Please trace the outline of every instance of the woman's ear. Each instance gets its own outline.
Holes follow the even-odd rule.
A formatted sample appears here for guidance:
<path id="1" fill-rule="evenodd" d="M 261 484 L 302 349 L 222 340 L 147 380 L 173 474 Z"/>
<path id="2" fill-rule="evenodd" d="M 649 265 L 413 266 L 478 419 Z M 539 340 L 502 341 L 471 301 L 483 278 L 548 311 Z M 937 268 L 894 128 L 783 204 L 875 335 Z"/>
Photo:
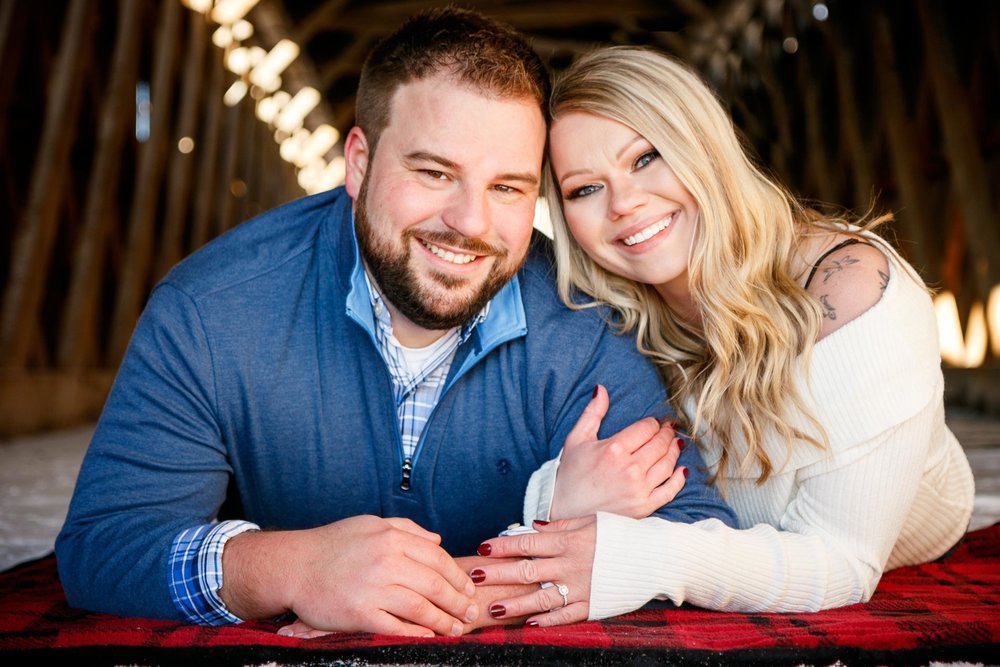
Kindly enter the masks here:
<path id="1" fill-rule="evenodd" d="M 362 129 L 356 126 L 350 130 L 345 142 L 344 148 L 345 166 L 345 188 L 349 196 L 353 199 L 357 199 L 367 170 L 370 153 L 367 138 Z"/>

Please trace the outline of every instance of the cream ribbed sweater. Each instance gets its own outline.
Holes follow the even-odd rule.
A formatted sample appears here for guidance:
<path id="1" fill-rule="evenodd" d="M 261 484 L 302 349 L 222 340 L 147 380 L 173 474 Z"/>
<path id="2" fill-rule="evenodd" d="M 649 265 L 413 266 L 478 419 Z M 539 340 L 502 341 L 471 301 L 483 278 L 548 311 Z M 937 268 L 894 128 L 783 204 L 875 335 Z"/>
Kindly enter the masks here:
<path id="1" fill-rule="evenodd" d="M 596 552 L 592 574 L 590 619 L 598 619 L 633 611 L 654 598 L 730 611 L 813 611 L 869 600 L 884 570 L 937 559 L 966 531 L 973 507 L 974 481 L 964 450 L 944 423 L 942 376 L 933 304 L 913 270 L 889 248 L 890 281 L 878 304 L 817 343 L 812 354 L 809 388 L 803 394 L 828 433 L 829 450 L 800 445 L 780 471 L 758 487 L 755 474 L 726 473 L 727 498 L 740 520 L 741 530 L 730 529 L 715 519 L 684 525 L 655 518 L 638 520 L 598 512 Z M 525 521 L 547 517 L 559 461 L 551 461 L 533 475 L 525 500 Z M 714 472 L 719 464 L 718 444 L 701 438 L 705 461 Z M 785 444 L 775 442 L 767 451 L 776 464 L 786 460 Z"/>

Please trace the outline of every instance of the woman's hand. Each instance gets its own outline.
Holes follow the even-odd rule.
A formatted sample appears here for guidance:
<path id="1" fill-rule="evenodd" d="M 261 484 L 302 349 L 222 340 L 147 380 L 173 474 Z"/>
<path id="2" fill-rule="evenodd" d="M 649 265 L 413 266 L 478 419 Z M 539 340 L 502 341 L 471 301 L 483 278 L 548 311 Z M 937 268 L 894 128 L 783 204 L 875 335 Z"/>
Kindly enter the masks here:
<path id="1" fill-rule="evenodd" d="M 605 387 L 598 385 L 593 398 L 566 439 L 556 478 L 550 517 L 554 519 L 589 515 L 601 510 L 634 518 L 645 517 L 672 500 L 683 487 L 687 472 L 686 468 L 675 468 L 683 443 L 669 422 L 662 425 L 652 418 L 643 419 L 602 440 L 598 440 L 598 431 L 609 407 L 609 398 Z"/>
<path id="2" fill-rule="evenodd" d="M 481 566 L 468 572 L 477 585 L 538 584 L 530 593 L 494 601 L 487 611 L 492 618 L 525 617 L 525 625 L 545 627 L 583 621 L 588 618 L 591 580 L 596 541 L 596 517 L 592 515 L 548 523 L 537 521 L 532 525 L 538 532 L 493 538 L 480 545 L 478 554 L 492 558 L 519 557 L 523 559 Z M 554 584 L 543 588 L 543 582 Z"/>

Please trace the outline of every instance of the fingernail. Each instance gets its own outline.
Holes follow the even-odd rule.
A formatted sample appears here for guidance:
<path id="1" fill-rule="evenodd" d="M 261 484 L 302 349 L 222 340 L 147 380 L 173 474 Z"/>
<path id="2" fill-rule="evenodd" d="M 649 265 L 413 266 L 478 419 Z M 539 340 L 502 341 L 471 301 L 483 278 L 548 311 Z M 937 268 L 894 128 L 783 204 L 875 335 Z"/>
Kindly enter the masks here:
<path id="1" fill-rule="evenodd" d="M 504 606 L 499 604 L 494 604 L 489 608 L 489 612 L 492 618 L 501 618 L 506 614 L 506 610 Z"/>
<path id="2" fill-rule="evenodd" d="M 597 396 L 599 392 L 599 385 L 595 385 L 592 395 L 592 399 L 597 397 Z"/>
<path id="3" fill-rule="evenodd" d="M 683 470 L 683 474 L 686 480 L 687 477 L 688 479 L 689 472 L 688 468 L 684 466 Z"/>
<path id="4" fill-rule="evenodd" d="M 490 543 L 481 543 L 477 549 L 478 555 L 483 556 L 490 556 L 492 549 Z"/>
<path id="5" fill-rule="evenodd" d="M 457 621 L 453 625 L 451 634 L 457 637 L 462 635 L 463 631 L 463 625 Z"/>
<path id="6" fill-rule="evenodd" d="M 533 525 L 543 526 L 547 526 L 551 522 L 544 520 L 539 520 L 535 519 L 537 520 L 533 520 Z"/>
<path id="7" fill-rule="evenodd" d="M 294 636 L 294 634 L 290 627 L 282 627 L 276 632 L 280 636 L 285 636 L 289 637 Z"/>
<path id="8" fill-rule="evenodd" d="M 684 446 L 685 446 L 685 442 L 683 439 L 679 438 L 677 439 L 678 445 L 679 450 L 683 450 Z"/>
<path id="9" fill-rule="evenodd" d="M 477 606 L 473 604 L 468 607 L 464 618 L 466 622 L 471 623 L 475 621 L 478 617 L 479 612 Z"/>
<path id="10" fill-rule="evenodd" d="M 486 575 L 484 571 L 480 569 L 475 569 L 470 572 L 471 578 L 474 583 L 481 583 L 486 579 Z"/>
<path id="11" fill-rule="evenodd" d="M 537 621 L 532 620 L 525 623 L 526 626 L 531 627 L 538 627 L 539 625 Z"/>

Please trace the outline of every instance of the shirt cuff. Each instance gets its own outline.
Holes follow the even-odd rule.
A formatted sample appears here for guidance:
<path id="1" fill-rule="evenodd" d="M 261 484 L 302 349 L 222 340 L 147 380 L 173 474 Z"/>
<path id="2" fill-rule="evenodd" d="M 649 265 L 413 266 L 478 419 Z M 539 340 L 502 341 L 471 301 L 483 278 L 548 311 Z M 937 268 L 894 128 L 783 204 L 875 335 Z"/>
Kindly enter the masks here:
<path id="1" fill-rule="evenodd" d="M 174 540 L 170 552 L 169 583 L 174 604 L 188 622 L 209 625 L 219 625 L 239 623 L 243 620 L 228 611 L 218 594 L 223 584 L 222 557 L 225 544 L 233 537 L 244 532 L 261 529 L 256 524 L 245 521 L 224 521 L 219 523 L 202 525 L 184 530 Z"/>
<path id="2" fill-rule="evenodd" d="M 534 520 L 549 520 L 557 473 L 561 458 L 561 450 L 557 457 L 544 463 L 531 477 L 525 492 L 523 511 L 524 525 L 531 526 Z"/>

